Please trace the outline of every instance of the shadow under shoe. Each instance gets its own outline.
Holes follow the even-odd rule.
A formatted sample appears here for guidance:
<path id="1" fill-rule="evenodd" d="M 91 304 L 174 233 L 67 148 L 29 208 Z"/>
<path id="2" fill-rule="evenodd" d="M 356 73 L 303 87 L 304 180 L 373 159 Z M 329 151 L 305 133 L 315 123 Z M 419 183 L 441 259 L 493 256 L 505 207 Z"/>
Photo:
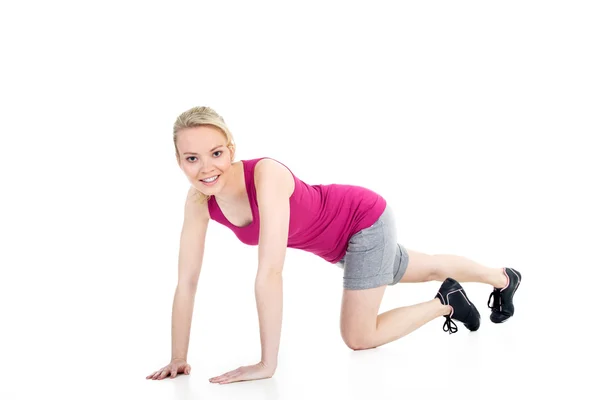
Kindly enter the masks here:
<path id="1" fill-rule="evenodd" d="M 480 324 L 480 315 L 476 307 L 468 298 L 462 286 L 455 280 L 451 278 L 447 278 L 442 284 L 436 296 L 444 305 L 450 305 L 452 308 L 452 313 L 445 315 L 446 321 L 443 327 L 444 331 L 450 334 L 457 332 L 458 328 L 452 320 L 454 319 L 463 323 L 468 330 L 473 331 L 479 330 Z"/>
<path id="2" fill-rule="evenodd" d="M 504 272 L 508 280 L 508 284 L 503 288 L 494 288 L 488 300 L 488 306 L 492 311 L 490 316 L 490 320 L 495 323 L 501 323 L 506 321 L 506 320 L 514 315 L 513 297 L 521 282 L 521 273 L 511 268 L 504 268 Z M 493 304 L 489 304 L 491 300 Z"/>

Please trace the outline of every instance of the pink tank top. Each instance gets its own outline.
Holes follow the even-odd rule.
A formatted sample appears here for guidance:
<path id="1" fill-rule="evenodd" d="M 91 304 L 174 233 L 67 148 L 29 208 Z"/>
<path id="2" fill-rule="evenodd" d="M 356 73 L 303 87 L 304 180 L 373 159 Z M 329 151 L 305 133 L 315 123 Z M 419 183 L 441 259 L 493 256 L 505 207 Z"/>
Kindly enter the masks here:
<path id="1" fill-rule="evenodd" d="M 374 224 L 382 214 L 386 206 L 385 198 L 370 190 L 359 186 L 334 184 L 322 185 L 309 185 L 299 179 L 292 173 L 295 183 L 295 188 L 290 198 L 290 219 L 288 241 L 288 247 L 308 251 L 332 263 L 337 263 L 345 254 L 348 242 L 353 234 Z M 260 218 L 254 181 L 255 164 L 263 158 L 242 160 L 246 187 L 251 208 L 253 221 L 248 225 L 240 228 L 232 224 L 225 218 L 214 197 L 209 198 L 208 207 L 211 219 L 231 229 L 241 242 L 250 245 L 258 245 L 259 237 Z"/>

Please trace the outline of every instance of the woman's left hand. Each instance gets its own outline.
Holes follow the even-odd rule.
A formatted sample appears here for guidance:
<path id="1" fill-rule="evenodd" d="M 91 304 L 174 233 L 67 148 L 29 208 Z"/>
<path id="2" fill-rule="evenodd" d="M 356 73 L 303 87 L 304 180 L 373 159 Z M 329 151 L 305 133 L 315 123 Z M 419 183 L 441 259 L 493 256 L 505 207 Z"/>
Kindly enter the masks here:
<path id="1" fill-rule="evenodd" d="M 267 366 L 264 363 L 260 362 L 256 364 L 247 366 L 243 366 L 219 376 L 208 379 L 212 383 L 225 384 L 240 381 L 254 380 L 270 378 L 274 375 L 275 369 Z"/>

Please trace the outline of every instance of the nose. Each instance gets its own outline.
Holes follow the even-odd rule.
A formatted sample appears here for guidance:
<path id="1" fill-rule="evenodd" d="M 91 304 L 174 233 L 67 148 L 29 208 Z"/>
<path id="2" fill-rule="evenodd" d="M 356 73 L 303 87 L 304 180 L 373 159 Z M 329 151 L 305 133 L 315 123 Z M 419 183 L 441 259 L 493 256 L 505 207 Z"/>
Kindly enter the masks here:
<path id="1" fill-rule="evenodd" d="M 212 160 L 210 158 L 206 159 L 202 160 L 204 159 L 199 158 L 198 163 L 199 168 L 198 169 L 198 173 L 203 176 L 213 171 L 213 169 L 214 169 Z"/>

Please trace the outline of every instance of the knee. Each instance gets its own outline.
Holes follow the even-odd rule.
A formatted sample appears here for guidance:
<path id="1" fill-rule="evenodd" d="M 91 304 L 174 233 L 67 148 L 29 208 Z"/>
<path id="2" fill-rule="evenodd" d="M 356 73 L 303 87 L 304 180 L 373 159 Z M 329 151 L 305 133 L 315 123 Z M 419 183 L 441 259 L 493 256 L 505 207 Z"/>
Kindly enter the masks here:
<path id="1" fill-rule="evenodd" d="M 365 350 L 373 347 L 368 339 L 364 336 L 353 334 L 342 333 L 342 337 L 346 346 L 355 351 L 360 350 Z"/>
<path id="2" fill-rule="evenodd" d="M 356 351 L 369 349 L 373 346 L 368 345 L 366 342 L 358 340 L 359 341 L 345 341 L 346 344 L 349 349 Z"/>

